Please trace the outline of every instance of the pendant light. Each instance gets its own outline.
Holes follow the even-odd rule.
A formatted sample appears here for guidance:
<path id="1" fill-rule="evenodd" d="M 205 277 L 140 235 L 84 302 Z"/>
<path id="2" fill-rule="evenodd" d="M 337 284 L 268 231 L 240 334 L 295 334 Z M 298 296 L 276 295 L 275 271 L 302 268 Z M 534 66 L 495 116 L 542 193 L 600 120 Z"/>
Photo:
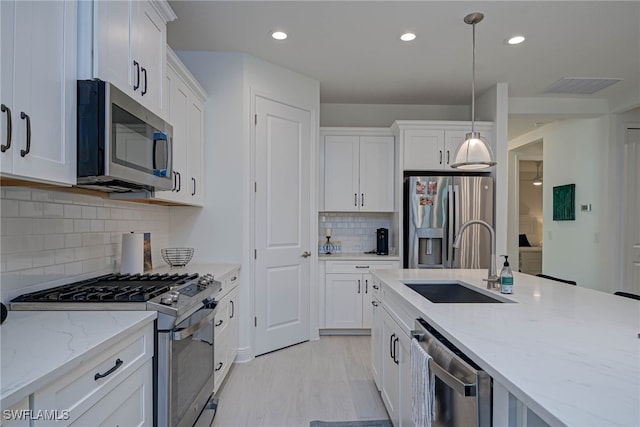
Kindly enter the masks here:
<path id="1" fill-rule="evenodd" d="M 476 132 L 474 124 L 475 118 L 475 25 L 483 20 L 484 16 L 481 12 L 476 12 L 465 16 L 464 21 L 467 24 L 472 25 L 472 41 L 473 45 L 472 54 L 472 96 L 471 109 L 471 132 L 466 134 L 465 139 L 457 149 L 454 157 L 454 161 L 451 165 L 452 168 L 467 170 L 476 170 L 488 168 L 496 165 L 490 148 L 486 140 L 480 136 L 480 132 Z"/>
<path id="2" fill-rule="evenodd" d="M 540 186 L 543 184 L 543 180 L 542 176 L 540 176 L 539 170 L 540 162 L 536 162 L 536 176 L 533 178 L 532 183 L 535 186 Z"/>

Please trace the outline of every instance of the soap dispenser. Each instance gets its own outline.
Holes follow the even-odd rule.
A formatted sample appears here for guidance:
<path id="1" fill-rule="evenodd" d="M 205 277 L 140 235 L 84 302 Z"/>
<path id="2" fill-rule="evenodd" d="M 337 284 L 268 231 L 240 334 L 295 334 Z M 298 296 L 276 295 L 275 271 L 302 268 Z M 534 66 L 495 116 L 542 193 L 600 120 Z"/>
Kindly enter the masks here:
<path id="1" fill-rule="evenodd" d="M 504 264 L 502 269 L 500 273 L 500 292 L 504 294 L 513 294 L 513 275 L 509 264 L 507 255 L 500 255 L 505 258 Z"/>

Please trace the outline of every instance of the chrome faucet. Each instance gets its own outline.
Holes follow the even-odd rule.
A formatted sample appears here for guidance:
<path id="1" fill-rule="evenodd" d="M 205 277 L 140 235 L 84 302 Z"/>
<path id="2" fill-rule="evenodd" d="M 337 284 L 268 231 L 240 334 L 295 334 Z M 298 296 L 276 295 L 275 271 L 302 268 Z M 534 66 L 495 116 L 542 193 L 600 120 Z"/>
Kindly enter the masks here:
<path id="1" fill-rule="evenodd" d="M 487 228 L 490 234 L 491 246 L 490 245 L 491 257 L 490 264 L 488 270 L 488 275 L 487 279 L 482 279 L 488 281 L 487 288 L 490 289 L 498 287 L 499 278 L 496 274 L 496 249 L 495 232 L 491 225 L 484 221 L 480 220 L 469 220 L 462 225 L 453 244 L 453 248 L 459 248 L 460 246 L 462 235 L 465 229 L 474 224 L 482 225 Z"/>

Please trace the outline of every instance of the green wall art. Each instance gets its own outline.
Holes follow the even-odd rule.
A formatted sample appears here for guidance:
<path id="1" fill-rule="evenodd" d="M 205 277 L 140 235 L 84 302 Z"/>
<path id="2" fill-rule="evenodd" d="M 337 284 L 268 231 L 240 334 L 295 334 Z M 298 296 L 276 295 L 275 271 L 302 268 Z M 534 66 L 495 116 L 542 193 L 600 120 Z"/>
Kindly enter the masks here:
<path id="1" fill-rule="evenodd" d="M 566 185 L 553 187 L 553 220 L 556 221 L 575 220 L 575 184 L 570 184 Z"/>

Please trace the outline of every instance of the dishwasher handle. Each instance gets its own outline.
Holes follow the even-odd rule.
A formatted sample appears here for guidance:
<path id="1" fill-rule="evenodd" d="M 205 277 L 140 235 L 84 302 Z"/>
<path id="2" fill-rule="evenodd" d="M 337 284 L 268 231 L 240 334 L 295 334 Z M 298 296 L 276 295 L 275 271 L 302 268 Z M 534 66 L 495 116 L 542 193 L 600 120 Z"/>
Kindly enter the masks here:
<path id="1" fill-rule="evenodd" d="M 432 357 L 429 361 L 429 369 L 434 375 L 459 394 L 465 397 L 471 397 L 476 396 L 476 389 L 477 391 L 476 383 L 467 383 L 462 381 L 437 363 Z M 426 333 L 421 331 L 413 330 L 411 332 L 411 336 L 419 342 L 424 342 L 426 339 Z"/>

